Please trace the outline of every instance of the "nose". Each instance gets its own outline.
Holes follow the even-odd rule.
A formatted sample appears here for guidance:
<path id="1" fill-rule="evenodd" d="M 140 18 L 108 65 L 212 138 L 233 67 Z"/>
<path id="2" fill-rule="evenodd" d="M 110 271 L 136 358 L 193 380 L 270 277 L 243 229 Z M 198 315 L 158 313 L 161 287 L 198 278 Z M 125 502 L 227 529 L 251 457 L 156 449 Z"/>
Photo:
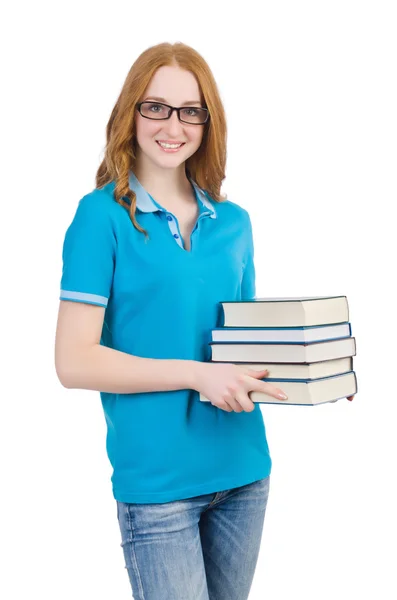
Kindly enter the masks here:
<path id="1" fill-rule="evenodd" d="M 178 111 L 174 110 L 171 115 L 169 119 L 163 123 L 167 124 L 166 130 L 171 134 L 170 137 L 177 137 L 178 134 L 182 131 L 183 131 L 183 124 L 179 121 L 177 112 Z"/>

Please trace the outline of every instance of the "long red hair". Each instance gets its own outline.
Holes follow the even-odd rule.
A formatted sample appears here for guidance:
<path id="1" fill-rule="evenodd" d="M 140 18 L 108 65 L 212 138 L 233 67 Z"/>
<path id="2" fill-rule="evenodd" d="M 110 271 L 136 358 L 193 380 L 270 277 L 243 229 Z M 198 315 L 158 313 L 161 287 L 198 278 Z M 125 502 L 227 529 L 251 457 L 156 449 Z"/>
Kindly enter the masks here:
<path id="1" fill-rule="evenodd" d="M 136 104 L 140 101 L 156 70 L 163 66 L 177 66 L 191 72 L 195 76 L 199 86 L 202 104 L 209 110 L 210 118 L 204 126 L 203 139 L 199 148 L 186 162 L 186 170 L 191 178 L 216 202 L 223 202 L 227 198 L 219 193 L 225 176 L 227 130 L 225 112 L 215 80 L 207 63 L 199 53 L 187 45 L 178 42 L 173 44 L 163 43 L 150 47 L 139 56 L 131 67 L 107 124 L 105 153 L 96 175 L 96 188 L 101 188 L 111 181 L 115 181 L 114 197 L 117 202 L 127 208 L 132 222 L 136 228 L 147 236 L 147 232 L 140 226 L 135 217 L 136 207 L 136 195 L 129 187 L 129 170 L 135 172 L 134 168 L 136 161 L 136 129 L 135 124 Z M 130 200 L 130 204 L 124 201 L 125 196 Z"/>

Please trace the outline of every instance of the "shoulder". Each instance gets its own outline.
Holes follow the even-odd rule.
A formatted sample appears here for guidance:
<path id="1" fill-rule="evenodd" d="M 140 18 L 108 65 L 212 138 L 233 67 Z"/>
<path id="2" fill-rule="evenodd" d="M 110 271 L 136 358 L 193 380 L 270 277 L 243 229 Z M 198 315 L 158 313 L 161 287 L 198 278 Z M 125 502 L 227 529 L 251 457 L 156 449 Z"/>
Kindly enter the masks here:
<path id="1" fill-rule="evenodd" d="M 222 216 L 228 219 L 235 220 L 246 223 L 251 221 L 250 219 L 248 211 L 236 202 L 229 199 L 227 199 L 222 202 L 218 203 L 214 202 L 215 209 Z"/>
<path id="2" fill-rule="evenodd" d="M 94 188 L 79 199 L 76 213 L 82 218 L 86 217 L 99 222 L 107 219 L 113 221 L 119 217 L 124 210 L 122 206 L 115 201 L 113 192 L 114 188 L 114 184 L 112 181 L 101 188 Z"/>

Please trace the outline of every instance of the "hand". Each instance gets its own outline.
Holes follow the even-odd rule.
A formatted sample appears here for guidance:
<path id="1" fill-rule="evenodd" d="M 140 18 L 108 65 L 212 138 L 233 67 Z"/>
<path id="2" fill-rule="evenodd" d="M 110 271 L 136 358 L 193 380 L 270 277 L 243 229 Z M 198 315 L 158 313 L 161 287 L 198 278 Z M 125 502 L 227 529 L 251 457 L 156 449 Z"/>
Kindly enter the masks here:
<path id="1" fill-rule="evenodd" d="M 354 396 L 355 395 L 353 395 L 346 398 L 350 401 L 352 401 L 354 397 Z"/>
<path id="2" fill-rule="evenodd" d="M 259 391 L 281 400 L 279 393 L 283 394 L 283 390 L 269 383 L 257 380 L 263 378 L 268 374 L 268 370 L 256 370 L 231 363 L 207 363 L 197 361 L 195 372 L 193 389 L 195 389 L 203 395 L 215 406 L 227 412 L 241 412 L 243 411 L 250 412 L 254 410 L 255 406 L 249 396 L 249 392 L 254 391 Z"/>

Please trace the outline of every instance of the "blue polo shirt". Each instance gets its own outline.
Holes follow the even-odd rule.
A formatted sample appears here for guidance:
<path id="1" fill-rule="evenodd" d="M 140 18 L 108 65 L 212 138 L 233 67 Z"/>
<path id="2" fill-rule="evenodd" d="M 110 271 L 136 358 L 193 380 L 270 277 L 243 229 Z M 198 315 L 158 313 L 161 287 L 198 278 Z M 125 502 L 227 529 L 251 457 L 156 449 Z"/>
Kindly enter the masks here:
<path id="1" fill-rule="evenodd" d="M 149 240 L 133 226 L 126 208 L 114 200 L 114 181 L 90 192 L 79 201 L 74 217 L 65 234 L 62 256 L 63 264 L 60 299 L 99 305 L 106 308 L 100 344 L 140 357 L 160 359 L 182 359 L 208 362 L 211 358 L 211 329 L 221 326 L 220 301 L 252 300 L 255 296 L 254 249 L 250 217 L 247 211 L 232 201 L 216 202 L 190 178 L 200 212 L 191 236 L 191 251 L 185 250 L 176 216 L 156 201 L 144 188 L 131 170 L 128 184 L 137 194 L 136 219 L 149 235 Z M 111 478 L 114 498 L 120 502 L 143 503 L 162 503 L 225 490 L 253 482 L 270 474 L 271 462 L 260 404 L 251 412 L 227 412 L 199 399 L 199 393 L 193 389 L 122 394 L 99 392 L 107 426 L 106 450 L 113 472 Z"/>

